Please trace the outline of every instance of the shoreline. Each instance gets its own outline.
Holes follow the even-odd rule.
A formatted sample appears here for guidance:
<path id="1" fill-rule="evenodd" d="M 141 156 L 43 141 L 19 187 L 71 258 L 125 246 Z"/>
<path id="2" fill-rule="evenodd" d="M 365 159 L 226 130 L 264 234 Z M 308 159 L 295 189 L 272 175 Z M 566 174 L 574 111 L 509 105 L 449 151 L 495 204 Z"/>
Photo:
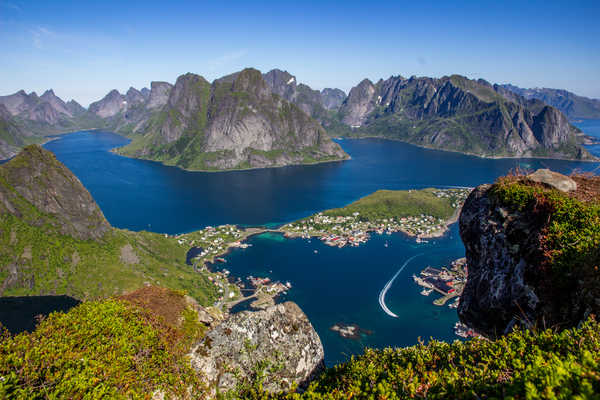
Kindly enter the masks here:
<path id="1" fill-rule="evenodd" d="M 404 143 L 410 145 L 429 150 L 433 150 L 461 154 L 471 156 L 482 159 L 500 160 L 501 159 L 529 159 L 556 160 L 576 162 L 600 162 L 600 157 L 596 157 L 595 159 L 580 159 L 559 157 L 543 156 L 512 156 L 508 155 L 504 156 L 490 156 L 456 150 L 438 148 L 409 142 L 401 139 L 387 137 L 375 135 L 369 135 L 367 136 L 362 136 L 358 137 L 350 136 L 343 136 L 342 139 L 378 139 L 387 140 Z"/>
<path id="2" fill-rule="evenodd" d="M 309 163 L 297 163 L 282 165 L 275 165 L 260 167 L 239 168 L 223 169 L 214 169 L 210 170 L 202 169 L 193 169 L 185 168 L 175 165 L 168 164 L 164 162 L 146 158 L 123 154 L 117 151 L 120 148 L 125 146 L 119 146 L 121 147 L 116 147 L 109 150 L 111 153 L 128 158 L 159 163 L 164 166 L 177 168 L 184 171 L 191 172 L 216 173 L 224 172 L 245 171 L 259 170 L 263 169 L 280 168 L 295 166 L 306 166 L 347 161 L 353 158 L 349 155 L 344 158 L 328 160 L 317 161 Z M 125 138 L 131 140 L 131 139 L 120 134 L 119 135 Z"/>

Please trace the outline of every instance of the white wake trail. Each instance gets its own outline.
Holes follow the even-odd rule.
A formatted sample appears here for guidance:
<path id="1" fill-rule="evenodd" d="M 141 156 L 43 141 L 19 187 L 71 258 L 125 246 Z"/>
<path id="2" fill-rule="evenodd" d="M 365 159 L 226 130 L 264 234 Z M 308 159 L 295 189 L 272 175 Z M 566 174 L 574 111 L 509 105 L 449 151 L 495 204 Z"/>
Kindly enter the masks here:
<path id="1" fill-rule="evenodd" d="M 420 253 L 409 258 L 400 268 L 396 273 L 386 284 L 381 291 L 379 295 L 379 303 L 385 313 L 395 318 L 399 317 L 391 311 L 385 304 L 385 296 L 387 292 L 397 277 L 403 270 L 407 266 L 410 261 L 424 253 Z"/>

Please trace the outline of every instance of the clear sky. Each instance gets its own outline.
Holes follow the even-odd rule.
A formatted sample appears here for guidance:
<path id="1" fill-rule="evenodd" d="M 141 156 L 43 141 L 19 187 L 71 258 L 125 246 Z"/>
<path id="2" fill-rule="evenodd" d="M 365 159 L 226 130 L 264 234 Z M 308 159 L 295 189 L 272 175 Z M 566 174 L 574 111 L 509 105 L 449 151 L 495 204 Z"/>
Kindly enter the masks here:
<path id="1" fill-rule="evenodd" d="M 0 95 L 12 93 L 20 89 L 41 93 L 50 87 L 65 100 L 73 98 L 85 106 L 102 97 L 113 87 L 124 93 L 130 86 L 147 88 L 152 80 L 175 81 L 180 74 L 190 72 L 201 74 L 209 80 L 251 66 L 265 72 L 273 68 L 287 70 L 315 89 L 338 87 L 347 91 L 365 77 L 375 80 L 393 75 L 438 77 L 456 73 L 497 83 L 511 83 L 524 87 L 544 87 L 563 88 L 585 96 L 600 98 L 600 1 L 539 1 L 535 0 L 469 1 L 456 0 L 422 1 L 275 1 L 128 1 L 0 0 Z"/>

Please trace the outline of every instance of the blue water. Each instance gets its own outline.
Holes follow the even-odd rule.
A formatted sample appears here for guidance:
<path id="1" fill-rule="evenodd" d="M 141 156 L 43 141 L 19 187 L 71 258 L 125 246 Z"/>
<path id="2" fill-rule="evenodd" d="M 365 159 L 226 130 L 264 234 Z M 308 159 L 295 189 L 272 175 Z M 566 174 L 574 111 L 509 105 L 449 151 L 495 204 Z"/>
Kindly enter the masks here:
<path id="1" fill-rule="evenodd" d="M 91 131 L 66 135 L 44 145 L 75 173 L 96 199 L 110 223 L 121 228 L 171 233 L 185 232 L 216 224 L 233 223 L 245 225 L 274 225 L 294 220 L 324 209 L 342 206 L 378 189 L 401 189 L 437 186 L 473 186 L 488 182 L 516 167 L 531 169 L 546 167 L 566 174 L 575 170 L 590 171 L 598 167 L 599 163 L 583 163 L 555 160 L 523 159 L 489 160 L 453 153 L 423 149 L 402 143 L 376 139 L 342 140 L 338 143 L 353 157 L 349 161 L 308 166 L 295 166 L 272 169 L 214 173 L 187 172 L 153 162 L 124 158 L 107 151 L 112 148 L 126 144 L 128 140 L 109 132 Z M 447 340 L 455 340 L 451 327 L 457 319 L 455 310 L 431 305 L 434 295 L 422 297 L 410 276 L 428 265 L 439 266 L 465 254 L 455 224 L 447 236 L 427 244 L 418 245 L 401 234 L 373 236 L 371 241 L 359 247 L 331 248 L 317 240 L 285 239 L 279 235 L 270 234 L 253 237 L 248 242 L 254 245 L 247 249 L 237 249 L 227 255 L 226 267 L 239 277 L 268 275 L 273 279 L 292 282 L 293 287 L 284 298 L 297 302 L 310 318 L 324 345 L 327 365 L 332 365 L 362 351 L 364 347 L 407 346 L 417 343 L 417 338 Z M 339 322 L 354 323 L 374 333 L 357 340 L 344 339 L 328 328 Z M 391 318 L 379 307 L 378 294 L 386 283 L 410 256 L 425 253 L 408 264 L 387 292 L 385 305 L 400 318 Z M 600 135 L 599 125 L 586 121 L 585 133 Z"/>

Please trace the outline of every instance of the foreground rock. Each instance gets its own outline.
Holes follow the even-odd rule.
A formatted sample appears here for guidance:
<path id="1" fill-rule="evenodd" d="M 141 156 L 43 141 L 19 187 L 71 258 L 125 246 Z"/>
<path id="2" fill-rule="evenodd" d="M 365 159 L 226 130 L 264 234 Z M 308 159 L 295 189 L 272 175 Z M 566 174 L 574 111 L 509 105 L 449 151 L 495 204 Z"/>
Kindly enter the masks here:
<path id="1" fill-rule="evenodd" d="M 205 374 L 213 392 L 226 392 L 246 383 L 254 381 L 261 370 L 266 374 L 263 386 L 267 391 L 276 392 L 289 389 L 295 382 L 302 388 L 324 368 L 324 354 L 322 345 L 319 337 L 306 316 L 295 303 L 285 302 L 260 311 L 252 312 L 246 311 L 235 314 L 212 330 L 208 332 L 204 339 L 191 351 L 192 367 Z"/>
<path id="2" fill-rule="evenodd" d="M 600 185 L 600 178 L 569 177 L 547 170 L 541 170 L 526 177 L 514 178 L 503 193 L 500 184 L 478 186 L 465 201 L 459 220 L 461 237 L 465 245 L 468 268 L 468 278 L 458 310 L 461 321 L 483 334 L 492 338 L 508 333 L 516 325 L 561 328 L 576 326 L 590 314 L 598 312 L 597 274 L 593 268 L 597 263 L 598 218 L 596 209 L 586 205 L 597 204 Z M 534 194 L 527 195 L 527 188 L 535 188 Z"/>

